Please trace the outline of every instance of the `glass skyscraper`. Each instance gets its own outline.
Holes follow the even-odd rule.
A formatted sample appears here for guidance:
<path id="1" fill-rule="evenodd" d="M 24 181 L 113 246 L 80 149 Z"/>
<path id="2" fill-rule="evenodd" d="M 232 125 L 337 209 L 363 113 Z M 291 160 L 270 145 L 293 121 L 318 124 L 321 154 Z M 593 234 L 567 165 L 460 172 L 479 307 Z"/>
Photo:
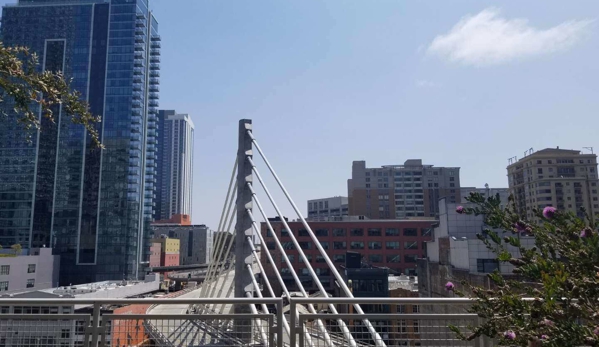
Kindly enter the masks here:
<path id="1" fill-rule="evenodd" d="M 95 148 L 83 127 L 70 122 L 58 106 L 54 111 L 56 123 L 41 119 L 41 132 L 33 134 L 31 141 L 27 141 L 26 133 L 16 120 L 10 100 L 0 105 L 10 116 L 0 123 L 0 244 L 5 247 L 18 243 L 25 247 L 52 247 L 61 257 L 60 281 L 62 285 L 117 279 L 134 279 L 140 275 L 149 256 L 149 224 L 152 219 L 155 178 L 156 140 L 160 51 L 157 21 L 148 8 L 148 0 L 20 0 L 18 4 L 3 7 L 1 33 L 5 46 L 26 46 L 39 55 L 40 63 L 39 70 L 63 71 L 72 80 L 71 87 L 81 92 L 82 98 L 89 103 L 92 114 L 102 116 L 102 122 L 97 124 L 105 150 Z"/>
<path id="2" fill-rule="evenodd" d="M 173 110 L 159 110 L 158 114 L 159 144 L 157 154 L 157 163 L 158 171 L 157 175 L 156 204 L 154 215 L 154 220 L 167 220 L 176 214 L 182 214 L 191 215 L 192 199 L 193 147 L 194 135 L 194 125 L 188 114 L 178 114 Z"/>

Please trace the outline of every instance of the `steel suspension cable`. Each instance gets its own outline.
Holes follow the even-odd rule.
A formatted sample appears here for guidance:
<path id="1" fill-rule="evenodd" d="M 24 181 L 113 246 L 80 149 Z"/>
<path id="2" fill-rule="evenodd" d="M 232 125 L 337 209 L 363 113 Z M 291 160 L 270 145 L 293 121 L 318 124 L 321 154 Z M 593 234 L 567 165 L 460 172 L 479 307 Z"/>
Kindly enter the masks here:
<path id="1" fill-rule="evenodd" d="M 339 285 L 347 297 L 354 298 L 352 293 L 343 279 L 326 253 L 315 235 L 297 207 L 290 195 L 285 188 L 282 182 L 271 165 L 254 137 L 252 132 L 248 130 L 247 133 L 252 140 L 253 144 L 256 148 L 261 157 L 294 210 L 300 219 L 319 252 L 323 257 L 336 279 Z M 364 319 L 363 321 L 374 340 L 377 346 L 386 346 L 378 333 L 367 319 Z M 357 314 L 365 314 L 359 304 L 354 304 Z M 255 166 L 251 158 L 247 157 L 254 168 L 255 173 L 259 177 Z M 259 178 L 263 186 L 265 186 L 261 179 Z M 328 295 L 324 291 L 323 295 Z"/>
<path id="2" fill-rule="evenodd" d="M 247 183 L 247 184 L 253 196 L 253 198 L 270 231 L 273 235 L 275 243 L 282 255 L 282 258 L 290 270 L 290 272 L 300 291 L 305 298 L 309 297 L 302 283 L 285 253 L 285 251 L 272 226 L 250 182 Z M 316 320 L 318 326 L 324 335 L 327 346 L 333 346 L 333 344 L 329 334 L 325 326 L 320 319 Z M 311 313 L 316 314 L 318 313 L 312 304 L 308 304 L 308 308 Z M 285 290 L 288 300 L 292 299 L 283 281 L 282 286 Z M 300 248 L 300 255 L 309 266 L 307 259 Z M 273 266 L 275 267 L 275 271 L 277 274 L 276 265 L 273 261 Z M 297 311 L 296 316 L 299 320 L 299 314 Z M 265 191 L 269 196 L 269 194 L 264 186 Z M 317 277 L 315 282 L 319 283 Z M 294 236 L 290 233 L 292 237 Z M 350 334 L 351 339 L 353 339 Z"/>

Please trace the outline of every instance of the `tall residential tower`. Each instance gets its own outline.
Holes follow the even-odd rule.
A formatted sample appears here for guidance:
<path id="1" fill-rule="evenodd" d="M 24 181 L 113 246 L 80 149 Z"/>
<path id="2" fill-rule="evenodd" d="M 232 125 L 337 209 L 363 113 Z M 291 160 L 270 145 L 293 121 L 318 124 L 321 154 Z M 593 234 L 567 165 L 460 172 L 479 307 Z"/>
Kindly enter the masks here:
<path id="1" fill-rule="evenodd" d="M 154 220 L 168 220 L 174 215 L 180 214 L 185 215 L 191 215 L 192 197 L 191 198 L 193 161 L 194 125 L 188 114 L 178 114 L 173 110 L 159 110 L 158 117 L 158 134 L 159 139 L 157 157 L 158 174 L 157 181 L 156 204 L 154 214 Z"/>
<path id="2" fill-rule="evenodd" d="M 20 0 L 18 4 L 3 6 L 1 32 L 5 46 L 27 46 L 40 57 L 39 70 L 61 71 L 72 80 L 71 87 L 79 92 L 89 104 L 91 113 L 103 117 L 97 125 L 105 150 L 95 148 L 83 127 L 72 123 L 60 108 L 55 108 L 56 124 L 41 119 L 41 131 L 28 143 L 26 131 L 16 123 L 10 100 L 0 105 L 9 115 L 9 119 L 0 122 L 0 242 L 4 246 L 18 243 L 25 247 L 52 246 L 54 254 L 61 255 L 60 283 L 66 285 L 106 280 L 133 279 L 139 277 L 149 256 L 149 224 L 152 219 L 154 191 L 160 40 L 157 21 L 149 10 L 147 0 Z"/>
<path id="3" fill-rule="evenodd" d="M 573 212 L 580 217 L 585 217 L 582 208 L 591 216 L 599 217 L 599 201 L 597 167 L 597 155 L 591 153 L 584 154 L 577 150 L 558 149 L 548 148 L 530 154 L 515 162 L 511 162 L 507 168 L 510 193 L 514 196 L 516 207 L 521 215 L 530 220 L 535 220 L 534 208 L 542 209 L 547 206 L 553 206 L 560 210 Z"/>
<path id="4" fill-rule="evenodd" d="M 372 219 L 401 219 L 419 217 L 436 217 L 439 213 L 438 202 L 440 198 L 445 197 L 451 202 L 459 202 L 460 196 L 460 184 L 459 167 L 435 167 L 431 165 L 423 165 L 421 159 L 409 159 L 402 165 L 383 166 L 379 168 L 366 168 L 366 161 L 354 161 L 352 167 L 352 178 L 348 180 L 349 215 L 363 215 Z"/>

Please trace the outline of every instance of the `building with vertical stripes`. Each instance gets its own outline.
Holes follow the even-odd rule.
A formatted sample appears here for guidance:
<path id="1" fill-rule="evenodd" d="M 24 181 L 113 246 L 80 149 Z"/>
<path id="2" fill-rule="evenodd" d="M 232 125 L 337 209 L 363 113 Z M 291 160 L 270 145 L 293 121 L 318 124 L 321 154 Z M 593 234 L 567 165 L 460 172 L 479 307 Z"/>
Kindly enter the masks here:
<path id="1" fill-rule="evenodd" d="M 167 220 L 176 215 L 191 215 L 192 201 L 191 195 L 192 191 L 193 156 L 194 134 L 194 125 L 188 114 L 178 114 L 173 110 L 158 110 L 158 131 L 159 137 L 157 159 L 158 172 L 157 179 L 156 204 L 154 212 L 154 220 Z"/>
<path id="2" fill-rule="evenodd" d="M 105 150 L 94 147 L 83 126 L 73 123 L 57 105 L 53 111 L 56 123 L 41 117 L 41 131 L 29 133 L 18 123 L 10 99 L 3 102 L 0 107 L 9 116 L 0 123 L 0 244 L 5 247 L 20 243 L 23 248 L 52 247 L 54 254 L 61 256 L 60 281 L 61 285 L 139 278 L 147 264 L 150 250 L 149 224 L 152 220 L 155 177 L 156 139 L 160 50 L 161 45 L 157 21 L 148 7 L 148 0 L 20 0 L 17 4 L 3 6 L 1 34 L 5 46 L 27 46 L 40 57 L 39 71 L 62 71 L 89 106 L 92 114 L 101 116 L 103 122 L 96 124 Z"/>

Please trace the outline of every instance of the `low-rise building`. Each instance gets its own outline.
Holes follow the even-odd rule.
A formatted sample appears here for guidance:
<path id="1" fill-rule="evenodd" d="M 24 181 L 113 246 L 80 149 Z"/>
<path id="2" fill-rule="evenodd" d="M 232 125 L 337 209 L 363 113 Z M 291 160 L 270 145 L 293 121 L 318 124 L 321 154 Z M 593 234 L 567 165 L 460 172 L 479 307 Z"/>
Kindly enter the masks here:
<path id="1" fill-rule="evenodd" d="M 26 291 L 18 293 L 0 295 L 0 313 L 13 315 L 26 314 L 61 314 L 84 313 L 89 315 L 91 305 L 39 305 L 9 304 L 2 302 L 2 298 L 17 299 L 42 299 L 65 298 L 90 299 L 100 298 L 113 299 L 136 297 L 141 296 L 157 291 L 160 283 L 157 275 L 151 274 L 143 281 L 106 281 L 72 286 Z M 2 322 L 2 329 L 0 329 L 0 340 L 3 346 L 66 346 L 75 347 L 84 346 L 87 323 L 83 320 L 69 319 L 55 320 L 7 320 Z M 106 329 L 106 341 L 113 341 L 114 346 L 131 345 L 127 342 L 127 336 L 115 326 L 136 326 L 128 320 L 116 320 L 112 321 L 104 321 L 104 329 Z M 126 314 L 132 310 L 123 310 L 116 307 L 102 307 L 102 314 Z M 125 330 L 128 335 L 136 335 L 133 329 Z M 144 332 L 144 327 L 140 326 L 141 331 Z"/>
<path id="2" fill-rule="evenodd" d="M 453 295 L 445 289 L 445 284 L 450 281 L 460 288 L 460 282 L 464 280 L 474 285 L 490 288 L 492 284 L 487 275 L 497 269 L 504 275 L 512 275 L 514 267 L 510 264 L 497 262 L 497 255 L 487 248 L 485 244 L 475 236 L 488 228 L 484 223 L 483 216 L 458 214 L 455 209 L 457 204 L 447 203 L 443 198 L 440 202 L 440 218 L 439 225 L 433 230 L 434 240 L 427 242 L 425 257 L 418 260 L 418 269 L 419 277 L 418 288 L 420 297 L 444 297 Z M 534 247 L 534 238 L 530 236 L 519 235 L 522 246 L 526 248 Z M 518 249 L 508 246 L 508 250 L 516 257 L 520 256 Z M 472 204 L 461 204 L 465 207 L 470 207 Z"/>
<path id="3" fill-rule="evenodd" d="M 58 284 L 59 278 L 60 256 L 52 254 L 52 248 L 34 248 L 17 251 L 10 249 L 5 249 L 0 251 L 0 294 L 10 293 L 27 290 L 34 290 L 50 288 Z"/>
<path id="4" fill-rule="evenodd" d="M 348 216 L 348 197 L 336 196 L 334 197 L 308 200 L 307 207 L 308 215 L 308 220 L 313 221 L 324 221 L 329 220 L 335 217 Z"/>
<path id="5" fill-rule="evenodd" d="M 327 222 L 309 222 L 310 227 L 332 261 L 338 265 L 345 265 L 347 251 L 359 252 L 362 256 L 361 262 L 370 266 L 378 268 L 387 268 L 391 274 L 416 274 L 416 260 L 424 256 L 424 241 L 432 241 L 432 226 L 437 223 L 434 219 L 410 220 L 358 220 Z M 290 232 L 294 235 L 324 287 L 328 291 L 333 292 L 335 286 L 333 277 L 328 266 L 321 255 L 301 222 L 288 222 L 290 230 L 286 230 L 281 220 L 270 222 L 286 253 L 282 254 L 277 248 L 272 234 L 265 223 L 262 224 L 262 234 L 269 250 L 277 264 L 277 269 L 281 274 L 289 290 L 295 291 L 297 287 L 290 271 L 282 257 L 287 256 L 295 271 L 302 282 L 306 291 L 315 292 L 317 288 L 309 271 L 290 238 Z M 276 294 L 281 295 L 281 288 L 267 259 L 266 252 L 262 252 L 261 261 Z"/>
<path id="6" fill-rule="evenodd" d="M 179 261 L 180 253 L 180 241 L 174 238 L 170 238 L 165 235 L 161 235 L 161 237 L 152 239 L 152 243 L 160 243 L 160 266 L 176 266 L 180 265 Z"/>
<path id="7" fill-rule="evenodd" d="M 213 247 L 213 242 L 214 236 L 212 231 L 205 224 L 192 225 L 189 216 L 185 215 L 174 215 L 171 219 L 152 223 L 152 231 L 155 236 L 165 235 L 171 238 L 178 239 L 180 243 L 179 256 L 179 261 L 180 265 L 204 264 L 209 264 Z"/>

